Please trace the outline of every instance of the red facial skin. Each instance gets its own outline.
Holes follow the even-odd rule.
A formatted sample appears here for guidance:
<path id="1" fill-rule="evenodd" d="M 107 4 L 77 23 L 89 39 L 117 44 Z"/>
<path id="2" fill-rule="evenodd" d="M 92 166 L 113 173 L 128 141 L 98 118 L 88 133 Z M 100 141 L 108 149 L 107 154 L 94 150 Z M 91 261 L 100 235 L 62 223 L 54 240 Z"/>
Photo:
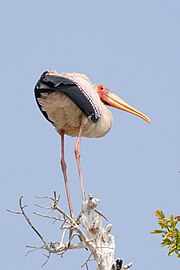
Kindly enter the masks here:
<path id="1" fill-rule="evenodd" d="M 97 88 L 97 92 L 100 98 L 100 99 L 104 104 L 108 105 L 108 102 L 106 100 L 106 95 L 109 91 L 109 89 L 102 85 L 98 85 Z"/>

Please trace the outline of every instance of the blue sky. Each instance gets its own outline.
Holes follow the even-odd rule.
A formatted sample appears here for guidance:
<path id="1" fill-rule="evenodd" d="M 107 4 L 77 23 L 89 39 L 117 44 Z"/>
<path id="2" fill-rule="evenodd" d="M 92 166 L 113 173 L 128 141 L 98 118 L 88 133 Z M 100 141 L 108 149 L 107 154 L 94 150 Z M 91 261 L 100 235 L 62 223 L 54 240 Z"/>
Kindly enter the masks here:
<path id="1" fill-rule="evenodd" d="M 110 133 L 102 139 L 82 139 L 82 165 L 86 191 L 101 199 L 100 208 L 114 226 L 112 232 L 116 238 L 116 257 L 122 257 L 125 263 L 134 262 L 133 269 L 144 270 L 160 269 L 167 270 L 171 269 L 175 270 L 179 269 L 179 261 L 175 256 L 168 258 L 166 250 L 160 247 L 161 237 L 150 235 L 150 231 L 156 228 L 155 209 L 161 209 L 167 214 L 179 215 L 180 165 L 179 139 L 180 131 L 179 110 L 180 90 L 180 32 L 180 1 L 154 0 L 148 1 L 138 0 L 130 1 L 120 0 L 110 1 L 104 0 L 78 1 L 20 1 L 2 1 L 0 15 L 1 51 L 1 167 L 1 257 L 0 264 L 7 269 L 41 269 L 44 258 L 41 252 L 35 252 L 24 258 L 26 251 L 25 245 L 37 245 L 41 244 L 22 218 L 5 213 L 6 208 L 18 209 L 18 198 L 23 194 L 28 205 L 28 212 L 34 223 L 49 241 L 58 240 L 59 234 L 58 227 L 36 217 L 31 214 L 34 209 L 35 195 L 52 195 L 54 190 L 61 194 L 62 206 L 67 209 L 63 180 L 59 164 L 60 145 L 58 135 L 48 121 L 41 114 L 35 102 L 33 88 L 43 70 L 54 69 L 61 71 L 86 73 L 92 82 L 104 84 L 130 104 L 150 117 L 152 121 L 151 125 L 132 115 L 113 109 L 114 123 Z M 79 182 L 74 154 L 75 138 L 66 137 L 66 157 L 68 165 L 68 173 L 74 207 L 77 215 L 80 209 L 81 199 Z M 78 269 L 88 256 L 87 251 L 76 251 L 65 254 L 63 259 L 57 256 L 52 257 L 45 269 Z"/>

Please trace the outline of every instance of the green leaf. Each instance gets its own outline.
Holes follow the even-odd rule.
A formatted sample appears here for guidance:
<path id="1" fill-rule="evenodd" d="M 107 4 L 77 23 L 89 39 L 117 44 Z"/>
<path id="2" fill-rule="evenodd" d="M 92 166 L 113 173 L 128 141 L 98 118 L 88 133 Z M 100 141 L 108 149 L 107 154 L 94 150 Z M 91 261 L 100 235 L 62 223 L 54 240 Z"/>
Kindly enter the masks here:
<path id="1" fill-rule="evenodd" d="M 165 239 L 161 242 L 161 245 L 162 247 L 168 245 L 168 246 L 172 244 L 170 243 L 172 243 L 170 239 L 167 238 Z"/>
<path id="2" fill-rule="evenodd" d="M 157 234 L 166 233 L 162 230 L 155 230 L 151 231 L 151 234 Z"/>
<path id="3" fill-rule="evenodd" d="M 156 210 L 156 216 L 160 219 L 166 218 L 165 217 L 164 213 L 160 210 Z"/>
<path id="4" fill-rule="evenodd" d="M 168 256 L 172 256 L 172 255 L 174 252 L 174 250 L 170 250 L 168 253 Z"/>
<path id="5" fill-rule="evenodd" d="M 162 227 L 160 228 L 166 228 L 166 230 L 169 226 L 167 220 L 163 220 L 165 219 L 161 220 L 157 223 Z"/>
<path id="6" fill-rule="evenodd" d="M 180 258 L 180 232 L 178 228 L 177 229 L 177 225 L 180 220 L 180 216 L 174 217 L 172 214 L 169 218 L 165 217 L 164 213 L 162 211 L 158 210 L 156 210 L 156 215 L 158 218 L 158 223 L 161 228 L 159 231 L 159 229 L 151 231 L 151 234 L 161 234 L 161 235 L 163 239 L 161 243 L 161 246 L 164 247 L 165 245 L 168 250 L 168 256 L 172 256 L 173 253 L 177 254 L 177 257 Z"/>

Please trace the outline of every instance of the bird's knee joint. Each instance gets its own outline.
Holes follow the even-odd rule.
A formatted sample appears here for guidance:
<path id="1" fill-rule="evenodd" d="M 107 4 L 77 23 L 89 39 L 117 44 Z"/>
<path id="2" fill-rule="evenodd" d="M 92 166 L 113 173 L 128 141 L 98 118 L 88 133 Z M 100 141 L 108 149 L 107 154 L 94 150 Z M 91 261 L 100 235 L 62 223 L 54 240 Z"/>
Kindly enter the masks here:
<path id="1" fill-rule="evenodd" d="M 76 158 L 80 158 L 80 152 L 76 149 L 74 150 L 75 156 Z"/>
<path id="2" fill-rule="evenodd" d="M 66 163 L 65 163 L 64 159 L 61 159 L 61 163 L 60 161 L 62 169 L 66 169 L 67 167 Z"/>

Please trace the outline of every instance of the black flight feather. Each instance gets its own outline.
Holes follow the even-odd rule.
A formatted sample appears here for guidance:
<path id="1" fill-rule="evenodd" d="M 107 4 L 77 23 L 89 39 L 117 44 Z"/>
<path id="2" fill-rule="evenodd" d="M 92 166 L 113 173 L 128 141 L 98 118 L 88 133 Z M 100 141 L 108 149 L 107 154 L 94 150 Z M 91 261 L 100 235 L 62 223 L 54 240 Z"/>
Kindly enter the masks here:
<path id="1" fill-rule="evenodd" d="M 41 96 L 41 93 L 48 93 L 59 92 L 64 94 L 76 104 L 78 108 L 82 111 L 85 116 L 90 117 L 91 120 L 96 124 L 99 118 L 96 113 L 91 103 L 85 95 L 81 90 L 76 84 L 76 83 L 71 80 L 70 79 L 54 75 L 48 75 L 48 73 L 46 70 L 41 76 L 35 87 L 34 92 L 35 90 L 35 95 L 37 103 L 41 111 L 48 121 L 49 121 L 53 124 L 51 120 L 48 117 L 47 113 L 41 109 L 41 105 L 39 103 L 37 99 Z"/>

